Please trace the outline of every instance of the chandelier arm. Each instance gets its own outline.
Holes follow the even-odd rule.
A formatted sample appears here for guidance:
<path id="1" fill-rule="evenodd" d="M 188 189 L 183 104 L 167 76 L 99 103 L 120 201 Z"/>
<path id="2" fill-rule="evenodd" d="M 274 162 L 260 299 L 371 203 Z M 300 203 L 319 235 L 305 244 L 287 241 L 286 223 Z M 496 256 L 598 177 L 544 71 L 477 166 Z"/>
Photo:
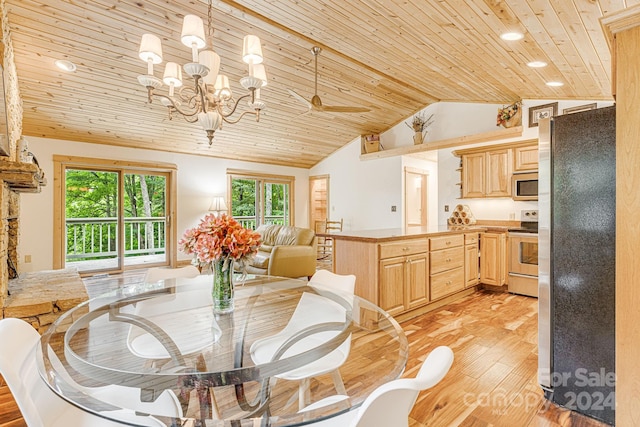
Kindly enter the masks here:
<path id="1" fill-rule="evenodd" d="M 200 110 L 196 108 L 197 109 L 193 112 L 189 112 L 181 109 L 175 102 L 171 97 L 165 95 L 157 94 L 152 94 L 156 97 L 161 99 L 165 99 L 169 101 L 171 105 L 169 108 L 172 108 L 179 113 L 184 116 L 187 121 L 191 122 L 195 122 L 197 119 L 193 121 L 189 121 L 186 117 L 193 117 L 197 115 L 200 111 Z"/>
<path id="2" fill-rule="evenodd" d="M 230 120 L 228 119 L 224 116 L 222 116 L 223 121 L 229 124 L 233 124 L 237 123 L 246 115 L 254 115 L 259 118 L 259 112 L 255 111 L 245 111 L 235 120 Z"/>
<path id="3" fill-rule="evenodd" d="M 252 93 L 250 93 L 239 97 L 235 102 L 235 104 L 229 113 L 223 113 L 221 109 L 219 109 L 219 112 L 223 118 L 227 119 L 226 118 L 234 114 L 238 106 L 240 101 L 248 97 L 252 96 Z M 236 123 L 237 121 L 232 122 L 225 120 L 229 123 Z"/>

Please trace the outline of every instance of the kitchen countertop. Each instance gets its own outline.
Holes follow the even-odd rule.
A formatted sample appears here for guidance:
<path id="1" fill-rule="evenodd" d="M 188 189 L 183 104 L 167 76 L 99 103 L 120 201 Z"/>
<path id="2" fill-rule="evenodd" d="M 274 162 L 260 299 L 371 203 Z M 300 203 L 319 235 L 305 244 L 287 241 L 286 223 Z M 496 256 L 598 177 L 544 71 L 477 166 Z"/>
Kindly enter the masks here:
<path id="1" fill-rule="evenodd" d="M 329 237 L 336 239 L 370 242 L 379 242 L 426 237 L 433 237 L 443 235 L 476 232 L 494 231 L 498 228 L 502 228 L 506 233 L 506 227 L 484 226 L 475 225 L 473 226 L 457 226 L 413 227 L 369 230 L 352 230 L 333 233 L 316 233 L 320 237 Z"/>

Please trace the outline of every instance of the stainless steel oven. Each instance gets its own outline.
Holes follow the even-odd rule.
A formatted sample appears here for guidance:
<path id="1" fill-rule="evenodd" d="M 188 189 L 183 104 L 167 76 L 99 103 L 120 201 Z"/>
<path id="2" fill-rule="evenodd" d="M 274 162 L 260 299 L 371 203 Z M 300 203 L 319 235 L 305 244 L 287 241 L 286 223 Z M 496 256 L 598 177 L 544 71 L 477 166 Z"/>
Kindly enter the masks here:
<path id="1" fill-rule="evenodd" d="M 536 297 L 538 296 L 538 244 L 537 221 L 537 211 L 533 210 L 529 211 L 522 211 L 521 215 L 523 220 L 520 228 L 509 230 L 509 267 L 508 288 L 509 292 Z"/>

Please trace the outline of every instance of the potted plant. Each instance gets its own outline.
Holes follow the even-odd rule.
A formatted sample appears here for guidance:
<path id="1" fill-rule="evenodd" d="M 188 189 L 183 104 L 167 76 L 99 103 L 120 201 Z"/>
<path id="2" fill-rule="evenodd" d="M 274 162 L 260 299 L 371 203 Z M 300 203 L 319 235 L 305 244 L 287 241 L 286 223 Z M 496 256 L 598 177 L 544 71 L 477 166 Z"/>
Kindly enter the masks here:
<path id="1" fill-rule="evenodd" d="M 427 117 L 426 113 L 424 111 L 414 115 L 412 119 L 411 123 L 405 122 L 407 126 L 413 129 L 414 133 L 414 144 L 417 145 L 422 144 L 426 135 L 428 126 L 432 125 L 433 119 L 433 113 Z"/>
<path id="2" fill-rule="evenodd" d="M 521 107 L 521 101 L 517 101 L 512 104 L 497 110 L 498 112 L 496 126 L 501 126 L 508 128 L 515 126 L 519 126 L 521 123 L 522 114 Z"/>

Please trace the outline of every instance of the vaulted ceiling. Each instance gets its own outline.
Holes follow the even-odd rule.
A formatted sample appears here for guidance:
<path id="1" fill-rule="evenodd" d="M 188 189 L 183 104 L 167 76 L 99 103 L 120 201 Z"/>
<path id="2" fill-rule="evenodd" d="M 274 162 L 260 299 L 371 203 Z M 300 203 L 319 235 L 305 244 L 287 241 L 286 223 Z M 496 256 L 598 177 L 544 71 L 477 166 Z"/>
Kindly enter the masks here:
<path id="1" fill-rule="evenodd" d="M 179 42 L 183 16 L 192 13 L 207 19 L 207 1 L 198 0 L 6 0 L 24 113 L 23 128 L 24 135 L 170 151 L 309 168 L 361 134 L 383 132 L 429 104 L 440 101 L 506 103 L 520 99 L 611 99 L 611 56 L 598 18 L 639 2 L 635 0 L 348 0 L 337 1 L 213 0 L 214 49 L 222 58 L 221 71 L 230 76 L 234 91 L 242 92 L 238 81 L 248 71 L 240 59 L 243 35 L 250 33 L 261 37 L 269 85 L 261 91 L 267 106 L 259 123 L 247 117 L 216 132 L 212 147 L 200 126 L 175 117 L 170 122 L 166 109 L 159 103 L 147 104 L 146 91 L 137 81 L 137 76 L 146 73 L 146 66 L 138 57 L 139 42 L 144 32 L 161 36 L 165 61 L 190 62 L 190 51 Z M 288 88 L 310 99 L 314 92 L 313 45 L 323 49 L 319 59 L 318 93 L 324 104 L 365 106 L 372 111 L 365 113 L 305 113 L 308 109 L 288 92 Z M 63 73 L 52 64 L 58 59 L 68 59 L 78 66 L 74 73 Z M 516 30 L 525 34 L 521 41 L 502 41 L 499 34 Z M 530 68 L 526 63 L 536 60 L 549 63 L 546 68 Z M 547 81 L 563 81 L 562 87 L 548 87 Z M 156 76 L 161 77 L 163 65 L 156 66 Z"/>

